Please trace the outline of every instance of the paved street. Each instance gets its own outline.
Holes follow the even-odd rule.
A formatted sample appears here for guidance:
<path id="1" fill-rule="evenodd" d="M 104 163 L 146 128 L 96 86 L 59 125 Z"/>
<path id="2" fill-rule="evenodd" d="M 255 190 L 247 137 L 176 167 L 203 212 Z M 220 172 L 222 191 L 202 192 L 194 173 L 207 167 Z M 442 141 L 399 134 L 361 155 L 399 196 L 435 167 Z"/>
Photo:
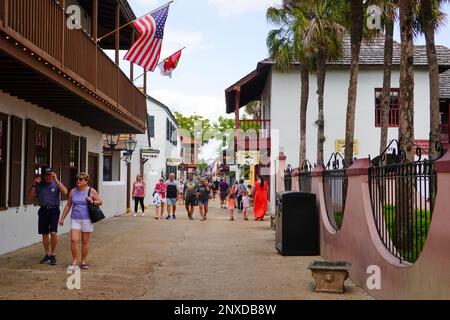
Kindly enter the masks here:
<path id="1" fill-rule="evenodd" d="M 228 221 L 227 212 L 216 207 L 211 210 L 208 221 L 188 221 L 183 210 L 179 210 L 177 221 L 153 220 L 153 210 L 144 217 L 125 216 L 112 219 L 98 224 L 92 240 L 89 271 L 82 271 L 81 290 L 71 291 L 65 288 L 66 267 L 70 262 L 69 236 L 65 235 L 60 238 L 57 266 L 39 265 L 38 261 L 42 258 L 41 244 L 35 245 L 0 257 L 0 299 L 274 299 L 371 299 L 368 295 L 348 281 L 346 295 L 317 294 L 313 290 L 313 280 L 307 266 L 315 258 L 293 257 L 282 257 L 274 250 L 274 232 L 270 230 L 269 223 L 244 222 L 240 215 L 234 223 Z"/>

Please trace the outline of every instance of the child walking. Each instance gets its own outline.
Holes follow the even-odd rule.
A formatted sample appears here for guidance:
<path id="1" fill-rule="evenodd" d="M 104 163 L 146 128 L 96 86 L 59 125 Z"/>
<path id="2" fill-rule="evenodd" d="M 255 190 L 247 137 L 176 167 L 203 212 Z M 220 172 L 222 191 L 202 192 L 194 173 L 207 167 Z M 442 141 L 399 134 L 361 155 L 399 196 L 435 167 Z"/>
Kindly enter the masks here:
<path id="1" fill-rule="evenodd" d="M 234 211 L 236 204 L 235 198 L 235 194 L 233 193 L 231 193 L 228 197 L 228 203 L 227 203 L 229 211 L 230 211 L 230 221 L 235 221 L 234 216 Z"/>
<path id="2" fill-rule="evenodd" d="M 248 217 L 249 212 L 250 208 L 250 199 L 248 191 L 245 191 L 242 200 L 243 209 L 244 213 L 244 220 L 247 221 L 249 220 Z"/>

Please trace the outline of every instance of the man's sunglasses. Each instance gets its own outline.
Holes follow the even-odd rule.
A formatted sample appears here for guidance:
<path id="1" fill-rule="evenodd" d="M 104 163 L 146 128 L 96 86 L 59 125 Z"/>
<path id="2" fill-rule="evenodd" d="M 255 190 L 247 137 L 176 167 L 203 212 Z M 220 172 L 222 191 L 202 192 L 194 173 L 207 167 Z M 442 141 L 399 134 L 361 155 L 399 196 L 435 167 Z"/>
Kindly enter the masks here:
<path id="1" fill-rule="evenodd" d="M 82 181 L 86 179 L 83 178 L 77 178 L 77 181 Z"/>

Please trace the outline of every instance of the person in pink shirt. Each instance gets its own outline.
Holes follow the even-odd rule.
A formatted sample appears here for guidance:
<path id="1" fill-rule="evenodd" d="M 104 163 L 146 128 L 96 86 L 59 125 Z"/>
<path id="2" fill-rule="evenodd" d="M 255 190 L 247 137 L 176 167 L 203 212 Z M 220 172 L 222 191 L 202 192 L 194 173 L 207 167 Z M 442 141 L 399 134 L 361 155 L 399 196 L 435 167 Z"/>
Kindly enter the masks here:
<path id="1" fill-rule="evenodd" d="M 163 217 L 164 210 L 166 199 L 167 185 L 164 183 L 164 179 L 161 177 L 158 184 L 156 184 L 154 192 L 159 194 L 161 197 L 161 205 L 159 208 L 157 205 L 156 210 L 156 219 L 162 219 Z"/>
<path id="2" fill-rule="evenodd" d="M 133 191 L 132 189 L 133 198 L 135 202 L 135 212 L 134 216 L 136 217 L 137 215 L 139 204 L 141 205 L 142 212 L 142 216 L 144 216 L 145 212 L 144 197 L 145 199 L 146 191 L 146 185 L 141 175 L 137 175 L 136 180 L 133 184 Z"/>

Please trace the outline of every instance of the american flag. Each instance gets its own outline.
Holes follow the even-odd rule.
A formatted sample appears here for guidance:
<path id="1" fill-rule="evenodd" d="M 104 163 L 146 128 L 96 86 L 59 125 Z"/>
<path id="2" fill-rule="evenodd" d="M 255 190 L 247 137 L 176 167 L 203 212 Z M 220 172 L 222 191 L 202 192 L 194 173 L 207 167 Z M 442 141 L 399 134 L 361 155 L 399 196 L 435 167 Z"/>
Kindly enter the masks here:
<path id="1" fill-rule="evenodd" d="M 142 67 L 148 71 L 154 71 L 158 63 L 160 57 L 161 49 L 164 33 L 164 29 L 168 14 L 169 8 L 169 4 L 153 13 L 145 16 L 136 20 L 133 24 L 138 32 L 138 37 L 136 41 L 129 50 L 124 59 L 132 62 Z"/>

